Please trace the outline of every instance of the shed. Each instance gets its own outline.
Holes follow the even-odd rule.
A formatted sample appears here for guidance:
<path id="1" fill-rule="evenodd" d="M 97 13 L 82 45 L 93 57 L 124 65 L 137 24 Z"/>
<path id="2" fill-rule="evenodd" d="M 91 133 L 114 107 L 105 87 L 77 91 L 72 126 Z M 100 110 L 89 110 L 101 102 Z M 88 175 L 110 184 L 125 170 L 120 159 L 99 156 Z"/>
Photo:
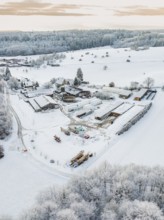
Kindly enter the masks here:
<path id="1" fill-rule="evenodd" d="M 89 109 L 83 109 L 81 110 L 76 113 L 76 117 L 82 118 L 80 117 L 86 116 L 92 114 L 93 110 Z"/>
<path id="2" fill-rule="evenodd" d="M 138 101 L 142 101 L 140 100 L 147 94 L 148 90 L 149 89 L 143 89 L 145 88 L 141 89 L 137 92 L 135 93 L 134 100 Z"/>

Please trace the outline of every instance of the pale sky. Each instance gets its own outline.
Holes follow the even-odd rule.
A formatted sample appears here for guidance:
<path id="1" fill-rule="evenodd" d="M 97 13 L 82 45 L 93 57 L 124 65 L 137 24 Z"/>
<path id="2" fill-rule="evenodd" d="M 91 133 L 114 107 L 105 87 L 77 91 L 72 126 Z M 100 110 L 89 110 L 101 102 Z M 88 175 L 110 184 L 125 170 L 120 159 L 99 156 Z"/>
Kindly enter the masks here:
<path id="1" fill-rule="evenodd" d="M 0 0 L 0 31 L 5 31 L 3 30 L 12 31 L 18 30 L 23 31 L 38 31 L 57 30 L 80 29 L 110 28 L 142 29 L 164 29 L 164 0 Z"/>

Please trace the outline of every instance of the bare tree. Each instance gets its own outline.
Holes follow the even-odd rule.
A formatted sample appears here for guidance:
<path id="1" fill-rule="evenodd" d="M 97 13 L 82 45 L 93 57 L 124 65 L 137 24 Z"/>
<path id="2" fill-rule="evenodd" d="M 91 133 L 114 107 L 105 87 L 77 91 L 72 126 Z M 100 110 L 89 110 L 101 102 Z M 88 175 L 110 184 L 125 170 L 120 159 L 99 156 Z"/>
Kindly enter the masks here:
<path id="1" fill-rule="evenodd" d="M 143 83 L 145 84 L 148 89 L 152 87 L 154 84 L 154 79 L 150 77 L 147 77 Z"/>

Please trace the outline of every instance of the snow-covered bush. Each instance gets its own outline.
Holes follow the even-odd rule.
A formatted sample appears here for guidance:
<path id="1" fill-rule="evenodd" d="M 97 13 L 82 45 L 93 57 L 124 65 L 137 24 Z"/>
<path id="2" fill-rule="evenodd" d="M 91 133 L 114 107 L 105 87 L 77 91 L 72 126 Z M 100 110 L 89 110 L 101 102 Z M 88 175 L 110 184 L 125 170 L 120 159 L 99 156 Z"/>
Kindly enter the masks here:
<path id="1" fill-rule="evenodd" d="M 20 88 L 21 88 L 20 82 L 14 77 L 11 77 L 8 81 L 8 85 L 10 89 L 16 89 L 16 90 Z"/>

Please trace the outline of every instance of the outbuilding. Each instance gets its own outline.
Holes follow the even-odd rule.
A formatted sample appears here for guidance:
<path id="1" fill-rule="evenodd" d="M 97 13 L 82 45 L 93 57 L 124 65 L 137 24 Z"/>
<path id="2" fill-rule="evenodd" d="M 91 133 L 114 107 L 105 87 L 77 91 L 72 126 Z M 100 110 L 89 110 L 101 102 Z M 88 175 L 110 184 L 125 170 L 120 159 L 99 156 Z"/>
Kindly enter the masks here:
<path id="1" fill-rule="evenodd" d="M 132 94 L 133 93 L 129 90 L 122 89 L 115 87 L 108 87 L 107 86 L 103 87 L 103 89 L 104 91 L 116 94 L 118 94 L 120 98 L 128 99 Z"/>
<path id="2" fill-rule="evenodd" d="M 141 101 L 143 97 L 147 94 L 148 90 L 149 89 L 142 88 L 144 89 L 141 89 L 137 92 L 135 93 L 134 100 L 137 101 Z"/>
<path id="3" fill-rule="evenodd" d="M 38 112 L 42 110 L 53 109 L 59 108 L 59 106 L 51 97 L 47 96 L 43 96 L 45 95 L 37 97 L 36 97 L 28 100 L 29 103 L 36 112 Z"/>
<path id="4" fill-rule="evenodd" d="M 123 102 L 118 101 L 116 102 L 111 102 L 111 104 L 105 108 L 101 110 L 99 110 L 95 116 L 95 119 L 99 120 L 103 120 L 108 117 L 109 117 L 112 111 L 123 104 Z"/>

